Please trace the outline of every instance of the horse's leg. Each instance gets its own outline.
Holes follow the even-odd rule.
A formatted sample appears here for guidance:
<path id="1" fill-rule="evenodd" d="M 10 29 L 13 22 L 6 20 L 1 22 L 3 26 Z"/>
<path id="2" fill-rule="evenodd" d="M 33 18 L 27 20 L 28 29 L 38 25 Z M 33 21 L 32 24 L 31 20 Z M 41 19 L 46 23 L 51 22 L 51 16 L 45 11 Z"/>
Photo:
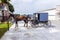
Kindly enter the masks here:
<path id="1" fill-rule="evenodd" d="M 26 24 L 26 27 L 28 27 L 28 23 L 24 23 Z"/>
<path id="2" fill-rule="evenodd" d="M 18 27 L 18 21 L 16 21 L 15 28 Z"/>
<path id="3" fill-rule="evenodd" d="M 26 20 L 23 21 L 25 22 L 24 27 L 28 27 L 28 21 Z"/>
<path id="4" fill-rule="evenodd" d="M 24 21 L 24 28 L 25 26 L 25 19 Z"/>
<path id="5" fill-rule="evenodd" d="M 25 24 L 24 22 L 24 26 L 25 28 Z"/>
<path id="6" fill-rule="evenodd" d="M 24 27 L 28 27 L 28 23 L 26 23 L 25 22 Z"/>

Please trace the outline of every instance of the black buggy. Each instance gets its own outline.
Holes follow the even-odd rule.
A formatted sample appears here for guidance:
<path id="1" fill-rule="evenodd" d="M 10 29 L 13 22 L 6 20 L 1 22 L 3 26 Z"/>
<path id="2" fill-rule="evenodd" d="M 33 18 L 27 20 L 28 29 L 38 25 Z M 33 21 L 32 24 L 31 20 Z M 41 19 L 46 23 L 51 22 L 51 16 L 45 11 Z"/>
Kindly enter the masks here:
<path id="1" fill-rule="evenodd" d="M 48 13 L 44 12 L 45 13 L 34 13 L 34 16 L 32 21 L 30 22 L 32 22 L 32 26 L 47 26 L 51 25 L 51 23 L 48 19 Z"/>

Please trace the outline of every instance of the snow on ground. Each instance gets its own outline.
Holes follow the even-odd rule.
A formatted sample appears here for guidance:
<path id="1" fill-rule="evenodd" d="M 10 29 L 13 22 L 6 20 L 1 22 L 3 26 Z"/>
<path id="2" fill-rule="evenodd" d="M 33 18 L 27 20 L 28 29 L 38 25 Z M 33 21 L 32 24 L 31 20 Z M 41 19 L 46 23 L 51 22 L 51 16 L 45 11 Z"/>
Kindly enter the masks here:
<path id="1" fill-rule="evenodd" d="M 7 31 L 1 39 L 2 40 L 60 40 L 60 29 L 59 25 L 60 27 L 60 22 L 59 21 L 51 21 L 52 23 L 50 24 L 52 25 L 48 27 L 44 27 L 32 28 L 27 29 L 26 27 L 23 27 L 23 22 L 18 22 L 19 27 L 15 29 L 15 24 L 13 24 L 11 28 L 10 27 L 9 31 Z M 30 24 L 30 23 L 29 22 L 29 24 Z"/>

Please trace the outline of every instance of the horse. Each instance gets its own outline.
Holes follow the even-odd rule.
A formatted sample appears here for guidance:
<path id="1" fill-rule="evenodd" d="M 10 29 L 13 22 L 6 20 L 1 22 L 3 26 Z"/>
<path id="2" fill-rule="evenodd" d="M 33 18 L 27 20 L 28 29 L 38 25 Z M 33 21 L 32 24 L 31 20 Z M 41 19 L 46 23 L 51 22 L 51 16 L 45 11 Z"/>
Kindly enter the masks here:
<path id="1" fill-rule="evenodd" d="M 27 15 L 28 16 L 23 15 L 17 16 L 13 14 L 10 14 L 10 16 L 14 18 L 16 26 L 15 24 L 15 28 L 18 27 L 18 21 L 24 21 L 25 25 L 24 23 L 24 27 L 28 27 L 28 20 L 29 22 L 28 17 L 29 19 L 31 18 Z"/>

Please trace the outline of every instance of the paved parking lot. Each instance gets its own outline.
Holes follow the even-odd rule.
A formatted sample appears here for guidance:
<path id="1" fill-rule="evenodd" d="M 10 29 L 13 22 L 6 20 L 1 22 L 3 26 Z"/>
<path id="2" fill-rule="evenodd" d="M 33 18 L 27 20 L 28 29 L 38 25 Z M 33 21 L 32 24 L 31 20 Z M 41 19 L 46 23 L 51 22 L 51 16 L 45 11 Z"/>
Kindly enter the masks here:
<path id="1" fill-rule="evenodd" d="M 60 40 L 60 21 L 51 21 L 51 26 L 47 27 L 44 27 L 32 28 L 27 29 L 27 28 L 23 26 L 23 22 L 18 22 L 19 27 L 15 29 L 15 24 L 13 24 L 11 28 L 10 27 L 9 31 L 7 31 L 1 39 L 2 40 Z"/>

